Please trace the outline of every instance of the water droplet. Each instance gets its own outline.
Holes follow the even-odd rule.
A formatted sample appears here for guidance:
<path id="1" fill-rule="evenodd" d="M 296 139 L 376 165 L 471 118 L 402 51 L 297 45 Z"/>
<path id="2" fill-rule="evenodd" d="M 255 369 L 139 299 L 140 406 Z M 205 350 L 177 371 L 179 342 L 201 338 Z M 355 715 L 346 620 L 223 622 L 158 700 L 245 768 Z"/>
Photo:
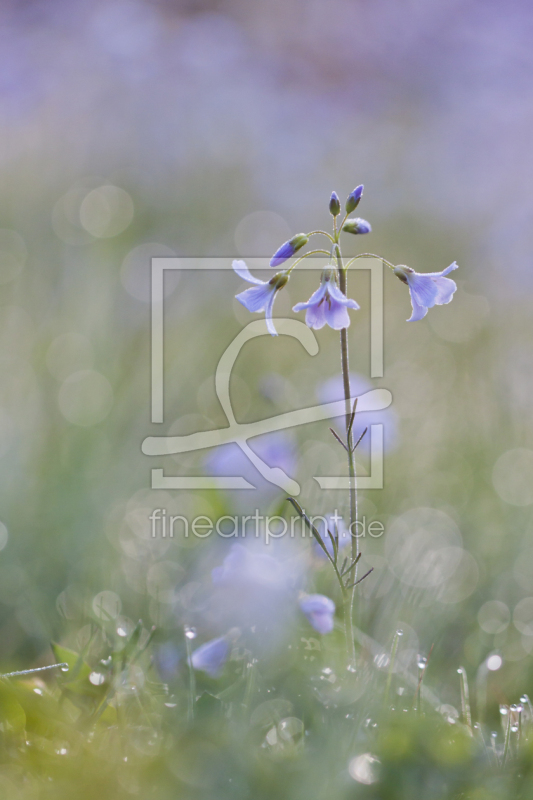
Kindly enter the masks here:
<path id="1" fill-rule="evenodd" d="M 164 704 L 166 706 L 164 707 L 170 708 L 172 709 L 177 707 L 177 704 L 175 703 L 168 702 Z"/>
<path id="2" fill-rule="evenodd" d="M 396 636 L 400 637 L 403 636 L 403 632 L 404 633 L 402 629 L 398 629 L 396 632 Z"/>
<path id="3" fill-rule="evenodd" d="M 126 630 L 122 627 L 119 626 L 116 631 L 118 636 L 122 637 L 126 637 L 128 634 L 127 630 Z"/>
<path id="4" fill-rule="evenodd" d="M 43 691 L 39 688 L 37 687 L 33 689 L 33 692 L 38 695 L 42 696 L 43 695 Z"/>
<path id="5" fill-rule="evenodd" d="M 506 716 L 509 712 L 509 710 L 507 706 L 500 706 L 500 713 L 502 716 Z"/>
<path id="6" fill-rule="evenodd" d="M 515 733 L 518 732 L 519 728 L 517 725 L 512 725 L 511 728 L 511 732 Z"/>
<path id="7" fill-rule="evenodd" d="M 197 633 L 196 628 L 187 626 L 185 626 L 185 635 L 187 639 L 192 640 L 196 638 L 197 637 Z"/>
<path id="8" fill-rule="evenodd" d="M 524 704 L 527 704 L 529 699 L 527 695 L 524 695 L 520 697 L 520 702 Z"/>
<path id="9" fill-rule="evenodd" d="M 327 667 L 322 670 L 323 674 L 328 675 L 332 674 L 333 670 L 331 668 Z"/>
<path id="10" fill-rule="evenodd" d="M 89 679 L 90 683 L 96 686 L 102 685 L 105 681 L 105 676 L 102 674 L 94 671 L 89 675 Z"/>
<path id="11" fill-rule="evenodd" d="M 61 755 L 65 755 L 69 752 L 68 751 L 66 747 L 64 747 L 56 749 L 56 754 Z"/>
<path id="12" fill-rule="evenodd" d="M 69 667 L 68 664 L 63 664 L 60 669 L 61 671 L 61 672 L 65 673 L 69 671 Z"/>
<path id="13" fill-rule="evenodd" d="M 357 671 L 355 666 L 352 664 L 351 664 L 347 666 L 347 671 L 352 672 L 350 673 L 354 673 Z"/>
<path id="14" fill-rule="evenodd" d="M 496 731 L 492 731 L 491 734 L 490 733 L 492 739 L 496 740 L 498 735 Z"/>
<path id="15" fill-rule="evenodd" d="M 421 671 L 425 669 L 427 663 L 427 659 L 424 657 L 419 655 L 417 658 L 417 665 L 419 669 Z"/>

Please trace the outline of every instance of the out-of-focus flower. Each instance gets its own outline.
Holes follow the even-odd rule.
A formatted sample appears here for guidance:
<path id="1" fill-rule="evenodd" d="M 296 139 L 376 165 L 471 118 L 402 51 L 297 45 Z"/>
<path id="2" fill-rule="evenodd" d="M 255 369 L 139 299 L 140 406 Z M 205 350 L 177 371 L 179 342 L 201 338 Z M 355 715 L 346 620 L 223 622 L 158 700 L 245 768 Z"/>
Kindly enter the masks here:
<path id="1" fill-rule="evenodd" d="M 400 265 L 394 269 L 394 274 L 409 287 L 412 306 L 412 316 L 406 321 L 418 321 L 425 317 L 429 308 L 439 305 L 450 303 L 457 288 L 456 282 L 444 276 L 459 267 L 454 261 L 453 263 L 441 272 L 420 274 L 408 266 Z"/>
<path id="2" fill-rule="evenodd" d="M 354 218 L 352 219 L 348 219 L 344 224 L 342 228 L 343 231 L 353 234 L 366 234 L 372 231 L 371 226 L 369 222 L 363 219 L 359 218 Z"/>
<path id="3" fill-rule="evenodd" d="M 279 561 L 273 557 L 262 553 L 252 553 L 248 548 L 241 544 L 234 543 L 231 547 L 229 554 L 225 557 L 221 566 L 215 567 L 212 571 L 212 580 L 215 585 L 227 585 L 234 586 L 238 583 L 246 583 L 265 587 L 277 588 L 287 581 L 287 574 L 281 569 Z"/>
<path id="4" fill-rule="evenodd" d="M 316 594 L 302 596 L 299 603 L 300 608 L 314 629 L 323 634 L 329 633 L 333 630 L 334 624 L 335 603 L 329 598 L 323 595 Z"/>
<path id="5" fill-rule="evenodd" d="M 335 217 L 339 215 L 340 211 L 340 200 L 336 192 L 333 191 L 330 198 L 329 207 L 330 214 Z"/>
<path id="6" fill-rule="evenodd" d="M 309 239 L 305 234 L 301 233 L 296 235 L 282 245 L 275 253 L 270 262 L 270 267 L 276 267 L 278 266 L 290 258 L 300 249 L 307 244 Z"/>
<path id="7" fill-rule="evenodd" d="M 343 551 L 351 542 L 352 538 L 342 518 L 337 514 L 333 515 L 328 515 L 322 520 L 313 514 L 313 523 L 320 533 L 325 546 L 329 554 L 333 557 L 334 553 L 333 544 L 328 533 L 328 529 L 333 535 L 337 534 L 339 551 Z M 314 546 L 315 552 L 318 557 L 322 559 L 326 559 L 326 555 L 316 540 Z"/>
<path id="8" fill-rule="evenodd" d="M 347 214 L 351 213 L 355 210 L 359 203 L 362 196 L 364 187 L 363 185 L 359 185 L 351 192 L 346 201 L 345 208 Z"/>
<path id="9" fill-rule="evenodd" d="M 158 670 L 163 680 L 167 681 L 173 678 L 176 674 L 180 659 L 179 653 L 177 648 L 172 642 L 165 642 L 156 651 L 155 659 Z"/>
<path id="10" fill-rule="evenodd" d="M 331 269 L 325 269 L 322 275 L 321 284 L 317 291 L 312 295 L 308 302 L 297 303 L 292 310 L 298 312 L 306 309 L 306 323 L 310 328 L 321 329 L 326 323 L 335 330 L 346 328 L 350 325 L 350 319 L 348 313 L 348 308 L 356 310 L 360 307 L 354 300 L 346 298 L 335 283 L 335 271 Z"/>
<path id="11" fill-rule="evenodd" d="M 392 405 L 380 411 L 356 412 L 353 434 L 355 442 L 365 428 L 375 424 L 383 424 L 384 446 L 386 452 L 390 452 L 397 447 L 399 438 L 398 425 L 398 418 Z M 339 401 L 344 398 L 344 389 L 342 375 L 336 375 L 318 384 L 316 390 L 317 400 L 321 403 L 329 403 Z M 357 373 L 350 373 L 350 394 L 352 402 L 356 398 L 375 388 L 372 382 L 364 376 Z M 358 447 L 359 451 L 370 452 L 370 430 L 364 437 Z M 343 415 L 339 420 L 339 431 L 343 436 L 345 428 L 345 419 Z"/>
<path id="12" fill-rule="evenodd" d="M 194 651 L 191 657 L 191 662 L 194 669 L 206 672 L 209 675 L 214 678 L 219 675 L 228 657 L 230 646 L 226 637 L 219 637 L 204 644 Z"/>
<path id="13" fill-rule="evenodd" d="M 288 276 L 284 274 L 277 274 L 269 281 L 264 281 L 253 277 L 244 261 L 240 260 L 235 260 L 232 265 L 235 272 L 243 279 L 255 285 L 254 287 L 246 290 L 236 295 L 236 299 L 250 312 L 265 312 L 266 323 L 270 334 L 276 337 L 277 333 L 272 320 L 272 314 L 274 301 L 278 291 L 285 286 L 288 281 Z"/>

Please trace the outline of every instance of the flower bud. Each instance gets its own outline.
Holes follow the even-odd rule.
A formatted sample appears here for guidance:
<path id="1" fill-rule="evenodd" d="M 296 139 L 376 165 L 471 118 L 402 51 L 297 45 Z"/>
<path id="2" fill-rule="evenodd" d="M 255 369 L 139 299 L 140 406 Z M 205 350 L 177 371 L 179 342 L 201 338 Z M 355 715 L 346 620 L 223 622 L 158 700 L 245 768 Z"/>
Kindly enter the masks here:
<path id="1" fill-rule="evenodd" d="M 371 232 L 371 225 L 366 220 L 359 218 L 354 218 L 352 219 L 348 219 L 344 224 L 342 230 L 349 233 L 356 234 L 365 234 Z"/>
<path id="2" fill-rule="evenodd" d="M 363 185 L 357 186 L 348 197 L 346 201 L 345 208 L 347 214 L 351 213 L 355 210 L 359 203 L 362 196 L 364 187 Z"/>
<path id="3" fill-rule="evenodd" d="M 270 267 L 276 267 L 278 266 L 290 258 L 300 249 L 307 244 L 308 238 L 305 234 L 301 233 L 296 235 L 282 245 L 275 253 L 270 262 Z"/>
<path id="4" fill-rule="evenodd" d="M 334 218 L 340 214 L 340 200 L 336 192 L 333 191 L 330 198 L 329 207 L 329 211 Z"/>

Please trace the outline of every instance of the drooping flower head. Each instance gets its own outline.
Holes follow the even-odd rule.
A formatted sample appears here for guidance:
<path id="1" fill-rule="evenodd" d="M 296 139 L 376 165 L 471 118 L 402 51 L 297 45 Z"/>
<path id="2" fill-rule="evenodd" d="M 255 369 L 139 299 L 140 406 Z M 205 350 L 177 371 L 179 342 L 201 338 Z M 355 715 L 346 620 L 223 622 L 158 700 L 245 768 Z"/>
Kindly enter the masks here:
<path id="1" fill-rule="evenodd" d="M 323 595 L 316 594 L 304 595 L 299 602 L 300 608 L 314 629 L 323 635 L 329 633 L 333 630 L 334 624 L 335 603 L 329 598 Z"/>
<path id="2" fill-rule="evenodd" d="M 220 637 L 207 642 L 194 651 L 191 657 L 191 663 L 194 669 L 205 672 L 211 677 L 217 677 L 220 673 L 227 659 L 230 649 L 230 645 L 226 637 Z"/>
<path id="3" fill-rule="evenodd" d="M 353 234 L 366 234 L 371 232 L 372 228 L 369 222 L 361 218 L 347 219 L 342 228 L 343 231 Z"/>
<path id="4" fill-rule="evenodd" d="M 309 239 L 305 234 L 301 233 L 294 236 L 280 247 L 273 256 L 270 262 L 270 267 L 277 267 L 293 256 L 297 251 L 306 245 Z"/>
<path id="5" fill-rule="evenodd" d="M 292 310 L 296 312 L 306 310 L 306 323 L 310 328 L 321 329 L 326 323 L 335 330 L 346 328 L 350 325 L 350 319 L 348 313 L 348 308 L 356 310 L 360 307 L 354 300 L 346 298 L 336 284 L 335 272 L 334 268 L 327 268 L 322 272 L 321 284 L 308 301 L 296 304 Z"/>
<path id="6" fill-rule="evenodd" d="M 288 276 L 283 273 L 277 273 L 273 278 L 268 281 L 263 281 L 253 276 L 244 261 L 240 260 L 235 260 L 232 265 L 235 272 L 243 279 L 255 285 L 253 287 L 242 292 L 236 295 L 236 299 L 246 308 L 251 312 L 265 312 L 266 323 L 270 334 L 276 337 L 277 333 L 272 320 L 272 314 L 274 302 L 278 291 L 285 286 L 288 281 Z"/>
<path id="7" fill-rule="evenodd" d="M 352 213 L 356 208 L 359 203 L 362 196 L 364 187 L 363 185 L 359 185 L 351 192 L 346 201 L 345 208 L 347 214 Z"/>
<path id="8" fill-rule="evenodd" d="M 425 317 L 429 308 L 439 305 L 450 303 L 457 286 L 454 280 L 444 277 L 459 266 L 454 261 L 450 266 L 440 272 L 432 273 L 418 273 L 408 266 L 400 265 L 394 269 L 394 274 L 409 287 L 412 306 L 412 316 L 406 321 L 418 321 Z"/>

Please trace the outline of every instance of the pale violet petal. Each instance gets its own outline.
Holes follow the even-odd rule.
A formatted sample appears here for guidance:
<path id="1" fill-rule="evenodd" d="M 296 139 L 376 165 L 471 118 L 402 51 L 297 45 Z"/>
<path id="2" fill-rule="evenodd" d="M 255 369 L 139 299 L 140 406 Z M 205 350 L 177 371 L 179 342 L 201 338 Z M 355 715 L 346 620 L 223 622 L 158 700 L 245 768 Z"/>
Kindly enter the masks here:
<path id="1" fill-rule="evenodd" d="M 297 312 L 308 309 L 313 306 L 318 304 L 324 297 L 328 288 L 326 283 L 321 283 L 318 289 L 314 292 L 309 301 L 305 302 L 301 302 L 297 304 L 293 307 L 293 311 Z"/>
<path id="2" fill-rule="evenodd" d="M 265 282 L 253 276 L 250 272 L 246 264 L 243 260 L 235 260 L 232 262 L 232 266 L 237 275 L 241 278 L 246 281 L 257 285 L 261 285 L 265 283 Z"/>
<path id="3" fill-rule="evenodd" d="M 456 262 L 454 262 L 443 270 L 439 272 L 429 273 L 422 273 L 428 277 L 442 277 L 448 274 L 452 271 L 459 268 Z"/>
<path id="4" fill-rule="evenodd" d="M 448 304 L 452 299 L 457 287 L 455 281 L 444 277 L 438 277 L 433 279 L 438 289 L 438 294 L 435 303 L 438 305 Z"/>
<path id="5" fill-rule="evenodd" d="M 414 297 L 419 305 L 429 308 L 434 307 L 438 293 L 438 289 L 433 279 L 424 274 L 414 273 L 406 273 L 408 283 L 412 298 Z"/>
<path id="6" fill-rule="evenodd" d="M 267 328 L 269 332 L 273 337 L 278 335 L 273 322 L 272 318 L 273 306 L 276 294 L 276 292 L 273 292 L 266 305 L 265 312 L 265 316 Z"/>
<path id="7" fill-rule="evenodd" d="M 306 316 L 306 324 L 309 328 L 320 329 L 326 324 L 325 309 L 326 301 L 323 300 L 318 303 L 308 305 Z"/>
<path id="8" fill-rule="evenodd" d="M 346 305 L 342 302 L 340 302 L 335 298 L 331 297 L 324 302 L 325 310 L 325 318 L 328 325 L 335 330 L 340 330 L 349 327 L 350 323 L 350 319 Z"/>
<path id="9" fill-rule="evenodd" d="M 260 286 L 250 288 L 236 295 L 236 299 L 250 312 L 259 312 L 264 311 L 270 299 L 273 295 L 275 291 L 274 287 L 267 283 L 264 283 Z"/>
<path id="10" fill-rule="evenodd" d="M 410 292 L 410 295 L 412 307 L 412 316 L 406 321 L 418 321 L 425 317 L 428 311 L 427 307 L 419 303 L 413 293 L 414 292 Z"/>
<path id="11" fill-rule="evenodd" d="M 330 296 L 343 305 L 354 310 L 358 310 L 360 307 L 356 301 L 352 299 L 347 298 L 337 286 L 331 283 L 329 287 L 329 292 Z"/>

